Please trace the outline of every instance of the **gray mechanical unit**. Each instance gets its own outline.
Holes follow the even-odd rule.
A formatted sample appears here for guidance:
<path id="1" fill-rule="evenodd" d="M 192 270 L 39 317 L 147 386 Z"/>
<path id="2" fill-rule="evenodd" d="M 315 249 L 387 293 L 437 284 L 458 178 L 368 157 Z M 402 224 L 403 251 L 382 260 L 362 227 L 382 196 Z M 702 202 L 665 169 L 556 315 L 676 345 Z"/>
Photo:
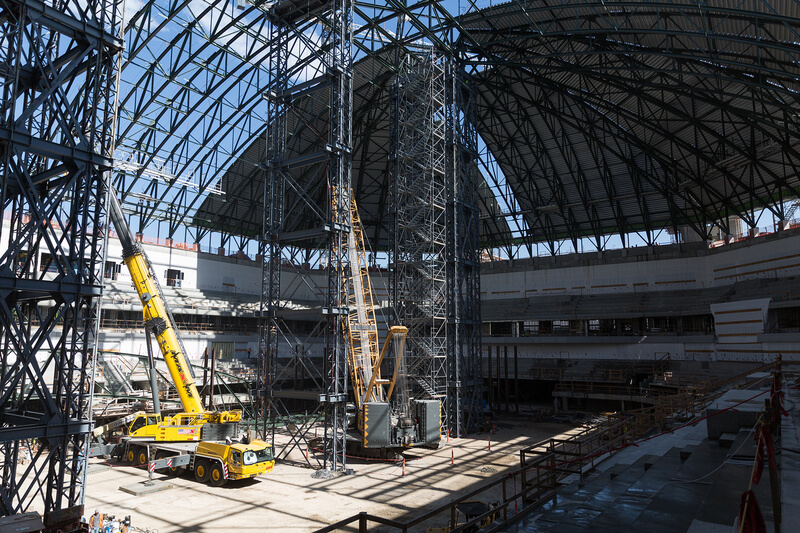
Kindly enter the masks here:
<path id="1" fill-rule="evenodd" d="M 415 403 L 416 414 L 419 430 L 418 440 L 428 445 L 439 445 L 441 434 L 441 402 L 437 400 L 417 400 Z"/>
<path id="2" fill-rule="evenodd" d="M 365 448 L 378 448 L 392 446 L 391 438 L 390 407 L 388 403 L 382 402 L 368 402 L 364 404 L 364 419 L 363 442 Z"/>

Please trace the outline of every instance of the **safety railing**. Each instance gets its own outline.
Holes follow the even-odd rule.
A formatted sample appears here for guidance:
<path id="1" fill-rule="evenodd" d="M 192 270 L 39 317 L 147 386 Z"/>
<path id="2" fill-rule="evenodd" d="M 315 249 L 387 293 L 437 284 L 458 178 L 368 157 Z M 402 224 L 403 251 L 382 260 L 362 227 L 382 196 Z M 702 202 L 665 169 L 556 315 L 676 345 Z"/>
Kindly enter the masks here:
<path id="1" fill-rule="evenodd" d="M 525 373 L 527 374 L 526 378 L 537 380 L 558 381 L 562 379 L 564 374 L 563 369 L 549 367 L 532 367 Z M 488 371 L 484 371 L 484 375 L 488 375 Z"/>
<path id="2" fill-rule="evenodd" d="M 601 462 L 649 433 L 665 428 L 672 422 L 684 422 L 698 415 L 707 404 L 722 393 L 711 389 L 703 389 L 656 397 L 654 406 L 608 415 L 605 423 L 585 429 L 568 438 L 550 438 L 520 450 L 520 468 L 411 520 L 406 521 L 392 520 L 365 513 L 360 513 L 316 531 L 322 533 L 344 529 L 366 532 L 378 525 L 387 526 L 386 531 L 410 531 L 417 526 L 436 517 L 449 515 L 450 532 L 475 531 L 489 516 L 508 526 L 546 503 L 556 500 L 558 481 L 569 475 L 582 476 Z M 495 490 L 502 486 L 502 498 L 496 505 L 481 515 L 461 523 L 456 522 L 457 505 Z M 734 385 L 751 373 L 775 369 L 776 363 L 769 363 L 720 382 L 717 386 Z"/>
<path id="3" fill-rule="evenodd" d="M 448 532 L 453 533 L 476 530 L 488 519 L 500 520 L 504 523 L 513 523 L 515 519 L 520 518 L 531 510 L 539 507 L 555 497 L 558 476 L 554 454 L 543 453 L 529 461 L 526 466 L 504 475 L 461 496 L 413 519 L 405 521 L 388 519 L 363 512 L 317 530 L 315 533 L 324 533 L 344 529 L 356 529 L 360 532 L 373 531 L 375 524 L 390 528 L 382 531 L 399 531 L 404 533 L 418 530 L 417 526 L 434 521 L 449 521 Z M 458 505 L 472 501 L 488 493 L 495 495 L 499 491 L 502 498 L 489 507 L 481 514 L 457 523 Z"/>
<path id="4" fill-rule="evenodd" d="M 594 394 L 603 395 L 626 396 L 644 398 L 650 398 L 661 395 L 674 393 L 674 391 L 662 389 L 627 385 L 618 383 L 611 383 L 596 381 L 582 381 L 565 380 L 556 384 L 554 388 L 554 392 L 568 393 L 578 395 L 590 395 Z"/>
<path id="5" fill-rule="evenodd" d="M 253 327 L 249 328 L 245 325 L 241 324 L 232 324 L 224 323 L 219 325 L 208 322 L 188 322 L 178 321 L 178 329 L 182 332 L 190 333 L 209 332 L 234 333 L 250 334 L 256 332 Z M 117 331 L 144 330 L 144 326 L 141 320 L 134 320 L 103 318 L 101 321 L 101 326 L 104 330 Z"/>
<path id="6" fill-rule="evenodd" d="M 520 450 L 520 465 L 524 467 L 532 457 L 536 457 L 546 453 L 554 454 L 557 466 L 556 470 L 561 477 L 571 474 L 582 475 L 608 457 L 610 453 L 631 443 L 633 439 L 655 427 L 656 420 L 654 407 L 650 407 L 630 412 L 609 415 L 605 424 L 588 428 L 567 438 L 550 438 Z"/>

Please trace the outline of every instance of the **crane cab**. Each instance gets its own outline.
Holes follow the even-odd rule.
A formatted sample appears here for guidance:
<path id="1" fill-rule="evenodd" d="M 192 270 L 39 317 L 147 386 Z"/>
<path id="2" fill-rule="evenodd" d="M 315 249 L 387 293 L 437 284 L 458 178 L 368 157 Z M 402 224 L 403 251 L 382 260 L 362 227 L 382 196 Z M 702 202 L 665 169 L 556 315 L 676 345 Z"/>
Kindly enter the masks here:
<path id="1" fill-rule="evenodd" d="M 124 427 L 123 433 L 132 439 L 146 438 L 146 439 L 150 440 L 154 439 L 162 422 L 160 415 L 152 414 L 140 414 L 133 419 L 128 425 Z"/>
<path id="2" fill-rule="evenodd" d="M 275 463 L 272 446 L 267 443 L 259 440 L 253 440 L 246 444 L 242 443 L 201 442 L 197 447 L 194 468 L 196 478 L 202 482 L 204 477 L 213 485 L 221 485 L 228 479 L 234 480 L 252 478 L 272 470 Z M 220 473 L 224 473 L 224 479 L 219 478 Z M 217 470 L 220 466 L 223 470 Z"/>

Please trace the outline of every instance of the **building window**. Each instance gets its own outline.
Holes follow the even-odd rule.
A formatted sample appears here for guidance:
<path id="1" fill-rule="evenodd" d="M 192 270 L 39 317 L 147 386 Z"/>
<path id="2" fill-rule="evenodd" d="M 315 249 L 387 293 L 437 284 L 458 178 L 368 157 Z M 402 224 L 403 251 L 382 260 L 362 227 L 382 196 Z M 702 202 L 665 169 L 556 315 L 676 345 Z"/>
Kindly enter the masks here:
<path id="1" fill-rule="evenodd" d="M 570 334 L 570 322 L 567 320 L 557 320 L 552 322 L 553 334 Z"/>
<path id="2" fill-rule="evenodd" d="M 51 254 L 47 253 L 42 253 L 41 256 L 40 267 L 40 271 L 45 273 L 45 271 L 54 273 L 57 272 L 56 264 L 52 259 Z"/>
<path id="3" fill-rule="evenodd" d="M 166 272 L 166 276 L 167 286 L 174 287 L 181 287 L 184 276 L 183 272 L 177 269 L 168 269 Z"/>
<path id="4" fill-rule="evenodd" d="M 539 334 L 539 320 L 530 320 L 528 321 L 524 321 L 523 326 L 523 336 L 535 335 Z"/>
<path id="5" fill-rule="evenodd" d="M 117 280 L 118 275 L 121 270 L 121 264 L 118 264 L 112 261 L 106 261 L 104 271 L 104 278 L 106 279 Z"/>

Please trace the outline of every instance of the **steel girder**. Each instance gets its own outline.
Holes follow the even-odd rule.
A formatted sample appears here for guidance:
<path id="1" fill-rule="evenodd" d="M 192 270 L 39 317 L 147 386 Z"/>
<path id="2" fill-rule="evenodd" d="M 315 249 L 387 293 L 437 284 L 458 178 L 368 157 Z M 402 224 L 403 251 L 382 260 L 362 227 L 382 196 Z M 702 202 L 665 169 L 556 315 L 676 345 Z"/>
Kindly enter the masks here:
<path id="1" fill-rule="evenodd" d="M 374 75 L 357 81 L 352 146 L 357 158 L 352 182 L 369 239 L 379 248 L 388 248 L 388 92 L 400 52 L 432 47 L 455 55 L 469 70 L 477 111 L 476 130 L 485 143 L 479 158 L 486 177 L 477 200 L 481 213 L 481 247 L 504 246 L 509 257 L 541 241 L 555 254 L 565 242 L 589 239 L 598 250 L 606 246 L 610 235 L 640 232 L 652 243 L 661 229 L 689 226 L 702 237 L 734 215 L 755 226 L 755 211 L 765 207 L 778 218 L 788 217 L 787 201 L 800 195 L 797 99 L 800 22 L 790 1 L 728 2 L 562 0 L 556 4 L 519 0 L 479 9 L 472 2 L 466 14 L 451 14 L 444 2 L 354 2 L 353 56 Z M 256 3 L 241 10 L 226 2 L 150 1 L 130 17 L 125 33 L 130 44 L 123 70 L 117 185 L 139 231 L 149 231 L 156 222 L 166 224 L 166 236 L 180 239 L 179 229 L 186 228 L 188 240 L 207 242 L 212 232 L 221 245 L 244 249 L 251 239 L 266 243 L 260 211 L 265 193 L 267 129 L 274 119 L 262 102 L 275 79 L 264 57 L 275 45 L 264 4 Z M 111 142 L 85 143 L 86 130 L 68 126 L 89 104 L 77 97 L 78 77 L 101 68 L 86 59 L 120 17 L 108 17 L 98 26 L 99 12 L 69 4 L 57 11 L 42 3 L 5 0 L 2 4 L 4 109 L 15 107 L 8 94 L 27 95 L 33 115 L 15 118 L 32 123 L 45 104 L 40 95 L 50 91 L 82 103 L 52 109 L 41 130 L 13 127 L 6 113 L 0 132 L 6 170 L 17 159 L 28 172 L 4 170 L 4 207 L 12 210 L 50 194 L 71 198 L 70 188 L 88 168 L 103 169 L 113 155 L 102 151 Z M 327 187 L 312 166 L 315 134 L 330 135 L 331 110 L 297 98 L 286 130 L 293 143 L 284 157 L 295 170 L 283 173 L 288 208 L 281 219 L 306 221 L 325 217 Z M 293 30 L 300 38 L 286 60 L 286 78 L 294 86 L 317 77 L 313 20 L 298 20 Z M 61 34 L 55 57 L 38 65 L 31 54 L 15 64 L 16 42 L 42 40 Z M 284 259 L 296 262 L 328 254 L 321 240 L 310 237 L 279 249 Z M 67 205 L 46 204 L 33 218 L 44 222 Z M 35 231 L 16 218 L 4 240 Z M 319 84 L 326 101 L 337 101 L 335 83 Z M 300 225 L 293 229 L 311 232 L 313 225 Z M 25 197 L 24 186 L 40 195 Z M 71 249 L 62 236 L 58 246 Z"/>
<path id="2" fill-rule="evenodd" d="M 117 3 L 103 0 L 52 2 L 3 0 L 0 4 L 0 78 L 3 92 L 0 101 L 0 198 L 5 218 L 0 231 L 0 462 L 1 473 L 0 516 L 36 509 L 45 513 L 81 506 L 84 500 L 85 454 L 91 427 L 91 400 L 103 267 L 106 180 L 112 166 L 117 74 L 122 43 L 120 27 L 121 15 Z"/>
<path id="3" fill-rule="evenodd" d="M 745 3 L 713 2 L 691 9 L 682 2 L 605 2 L 567 1 L 554 5 L 517 1 L 463 16 L 459 21 L 463 30 L 458 47 L 481 89 L 479 129 L 514 194 L 513 209 L 488 216 L 506 216 L 517 228 L 516 234 L 483 234 L 484 245 L 505 245 L 510 256 L 521 243 L 545 242 L 554 254 L 561 242 L 591 237 L 596 249 L 603 249 L 608 235 L 643 232 L 650 243 L 662 228 L 690 227 L 705 239 L 713 224 L 725 228 L 728 216 L 740 216 L 750 227 L 758 224 L 753 212 L 764 208 L 783 219 L 787 199 L 797 197 L 798 137 L 792 110 L 797 101 L 798 77 L 796 36 L 800 26 L 789 10 L 791 2 L 760 3 L 768 15 L 761 20 L 762 10 Z"/>
<path id="4" fill-rule="evenodd" d="M 191 3 L 182 0 L 165 3 L 150 1 L 131 17 L 125 31 L 129 45 L 124 66 L 119 139 L 117 188 L 125 199 L 125 209 L 140 232 L 161 223 L 166 237 L 201 241 L 213 233 L 221 245 L 242 248 L 259 234 L 260 221 L 254 224 L 249 220 L 258 209 L 261 195 L 251 187 L 260 180 L 259 154 L 248 152 L 247 147 L 259 143 L 267 121 L 259 100 L 271 81 L 265 59 L 273 38 L 265 11 L 268 5 L 257 1 L 239 11 L 226 2 Z M 354 57 L 364 57 L 393 42 L 410 43 L 438 33 L 430 31 L 430 25 L 440 26 L 451 18 L 436 2 L 425 1 L 407 5 L 403 2 L 359 2 L 355 10 Z M 294 49 L 288 75 L 294 81 L 306 78 L 314 54 Z M 252 180 L 228 183 L 224 172 L 233 168 L 238 176 L 252 176 Z M 308 21 L 298 21 L 297 34 L 314 32 Z"/>
<path id="5" fill-rule="evenodd" d="M 573 242 L 590 237 L 595 247 L 604 248 L 610 234 L 643 232 L 651 242 L 662 228 L 688 225 L 701 235 L 733 214 L 754 225 L 754 211 L 764 207 L 783 218 L 787 200 L 797 195 L 794 105 L 796 98 L 797 20 L 788 1 L 687 4 L 683 2 L 606 2 L 567 0 L 552 5 L 520 0 L 480 9 L 466 1 L 467 13 L 449 13 L 444 2 L 354 2 L 354 59 L 373 61 L 392 76 L 396 51 L 430 46 L 459 55 L 470 67 L 479 103 L 477 129 L 487 145 L 480 156 L 487 180 L 482 197 L 482 245 L 504 245 L 512 256 L 518 247 L 544 241 L 554 254 L 564 240 Z M 261 196 L 257 149 L 266 118 L 257 101 L 270 82 L 260 61 L 269 45 L 269 33 L 259 4 L 240 11 L 213 1 L 201 8 L 183 1 L 166 4 L 148 3 L 127 26 L 131 48 L 125 78 L 130 80 L 122 108 L 121 143 L 136 160 L 119 180 L 142 229 L 162 219 L 171 238 L 184 225 L 191 226 L 187 238 L 200 241 L 213 232 L 223 245 L 241 248 L 259 232 L 260 216 L 252 217 Z M 387 185 L 378 172 L 366 171 L 373 150 L 379 159 L 387 154 L 379 116 L 388 99 L 369 88 L 375 106 L 357 110 L 354 125 L 367 137 L 354 139 L 354 146 L 364 146 L 353 183 L 370 240 L 378 246 L 387 246 Z M 313 58 L 296 52 L 291 77 L 299 81 Z M 546 87 L 554 94 L 549 100 L 536 97 L 537 87 Z"/>
<path id="6" fill-rule="evenodd" d="M 478 155 L 478 142 L 476 128 L 476 94 L 460 65 L 452 61 L 448 65 L 446 95 L 447 105 L 445 115 L 447 138 L 446 174 L 448 178 L 447 227 L 447 359 L 448 388 L 447 419 L 451 433 L 460 436 L 480 431 L 483 412 L 483 380 L 481 340 L 479 219 L 481 213 L 479 187 L 481 181 L 476 162 Z"/>
<path id="7" fill-rule="evenodd" d="M 128 205 L 126 210 L 135 216 L 139 232 L 160 221 L 167 223 L 167 233 L 172 238 L 195 215 L 203 199 L 221 191 L 220 175 L 241 155 L 241 147 L 248 145 L 264 131 L 266 120 L 262 99 L 268 76 L 266 53 L 269 47 L 269 24 L 260 7 L 249 6 L 243 11 L 228 2 L 195 3 L 179 1 L 165 3 L 149 2 L 130 19 L 125 32 L 129 43 L 123 74 L 118 155 L 129 164 L 118 166 L 117 186 Z M 223 236 L 220 245 L 226 245 L 233 235 L 245 235 L 253 240 L 259 229 L 247 228 L 245 232 L 233 224 L 219 231 Z M 209 230 L 200 212 L 187 237 L 198 242 Z M 253 210 L 260 206 L 260 198 L 250 194 L 250 202 L 242 208 Z M 244 172 L 255 170 L 260 161 L 250 160 Z"/>

